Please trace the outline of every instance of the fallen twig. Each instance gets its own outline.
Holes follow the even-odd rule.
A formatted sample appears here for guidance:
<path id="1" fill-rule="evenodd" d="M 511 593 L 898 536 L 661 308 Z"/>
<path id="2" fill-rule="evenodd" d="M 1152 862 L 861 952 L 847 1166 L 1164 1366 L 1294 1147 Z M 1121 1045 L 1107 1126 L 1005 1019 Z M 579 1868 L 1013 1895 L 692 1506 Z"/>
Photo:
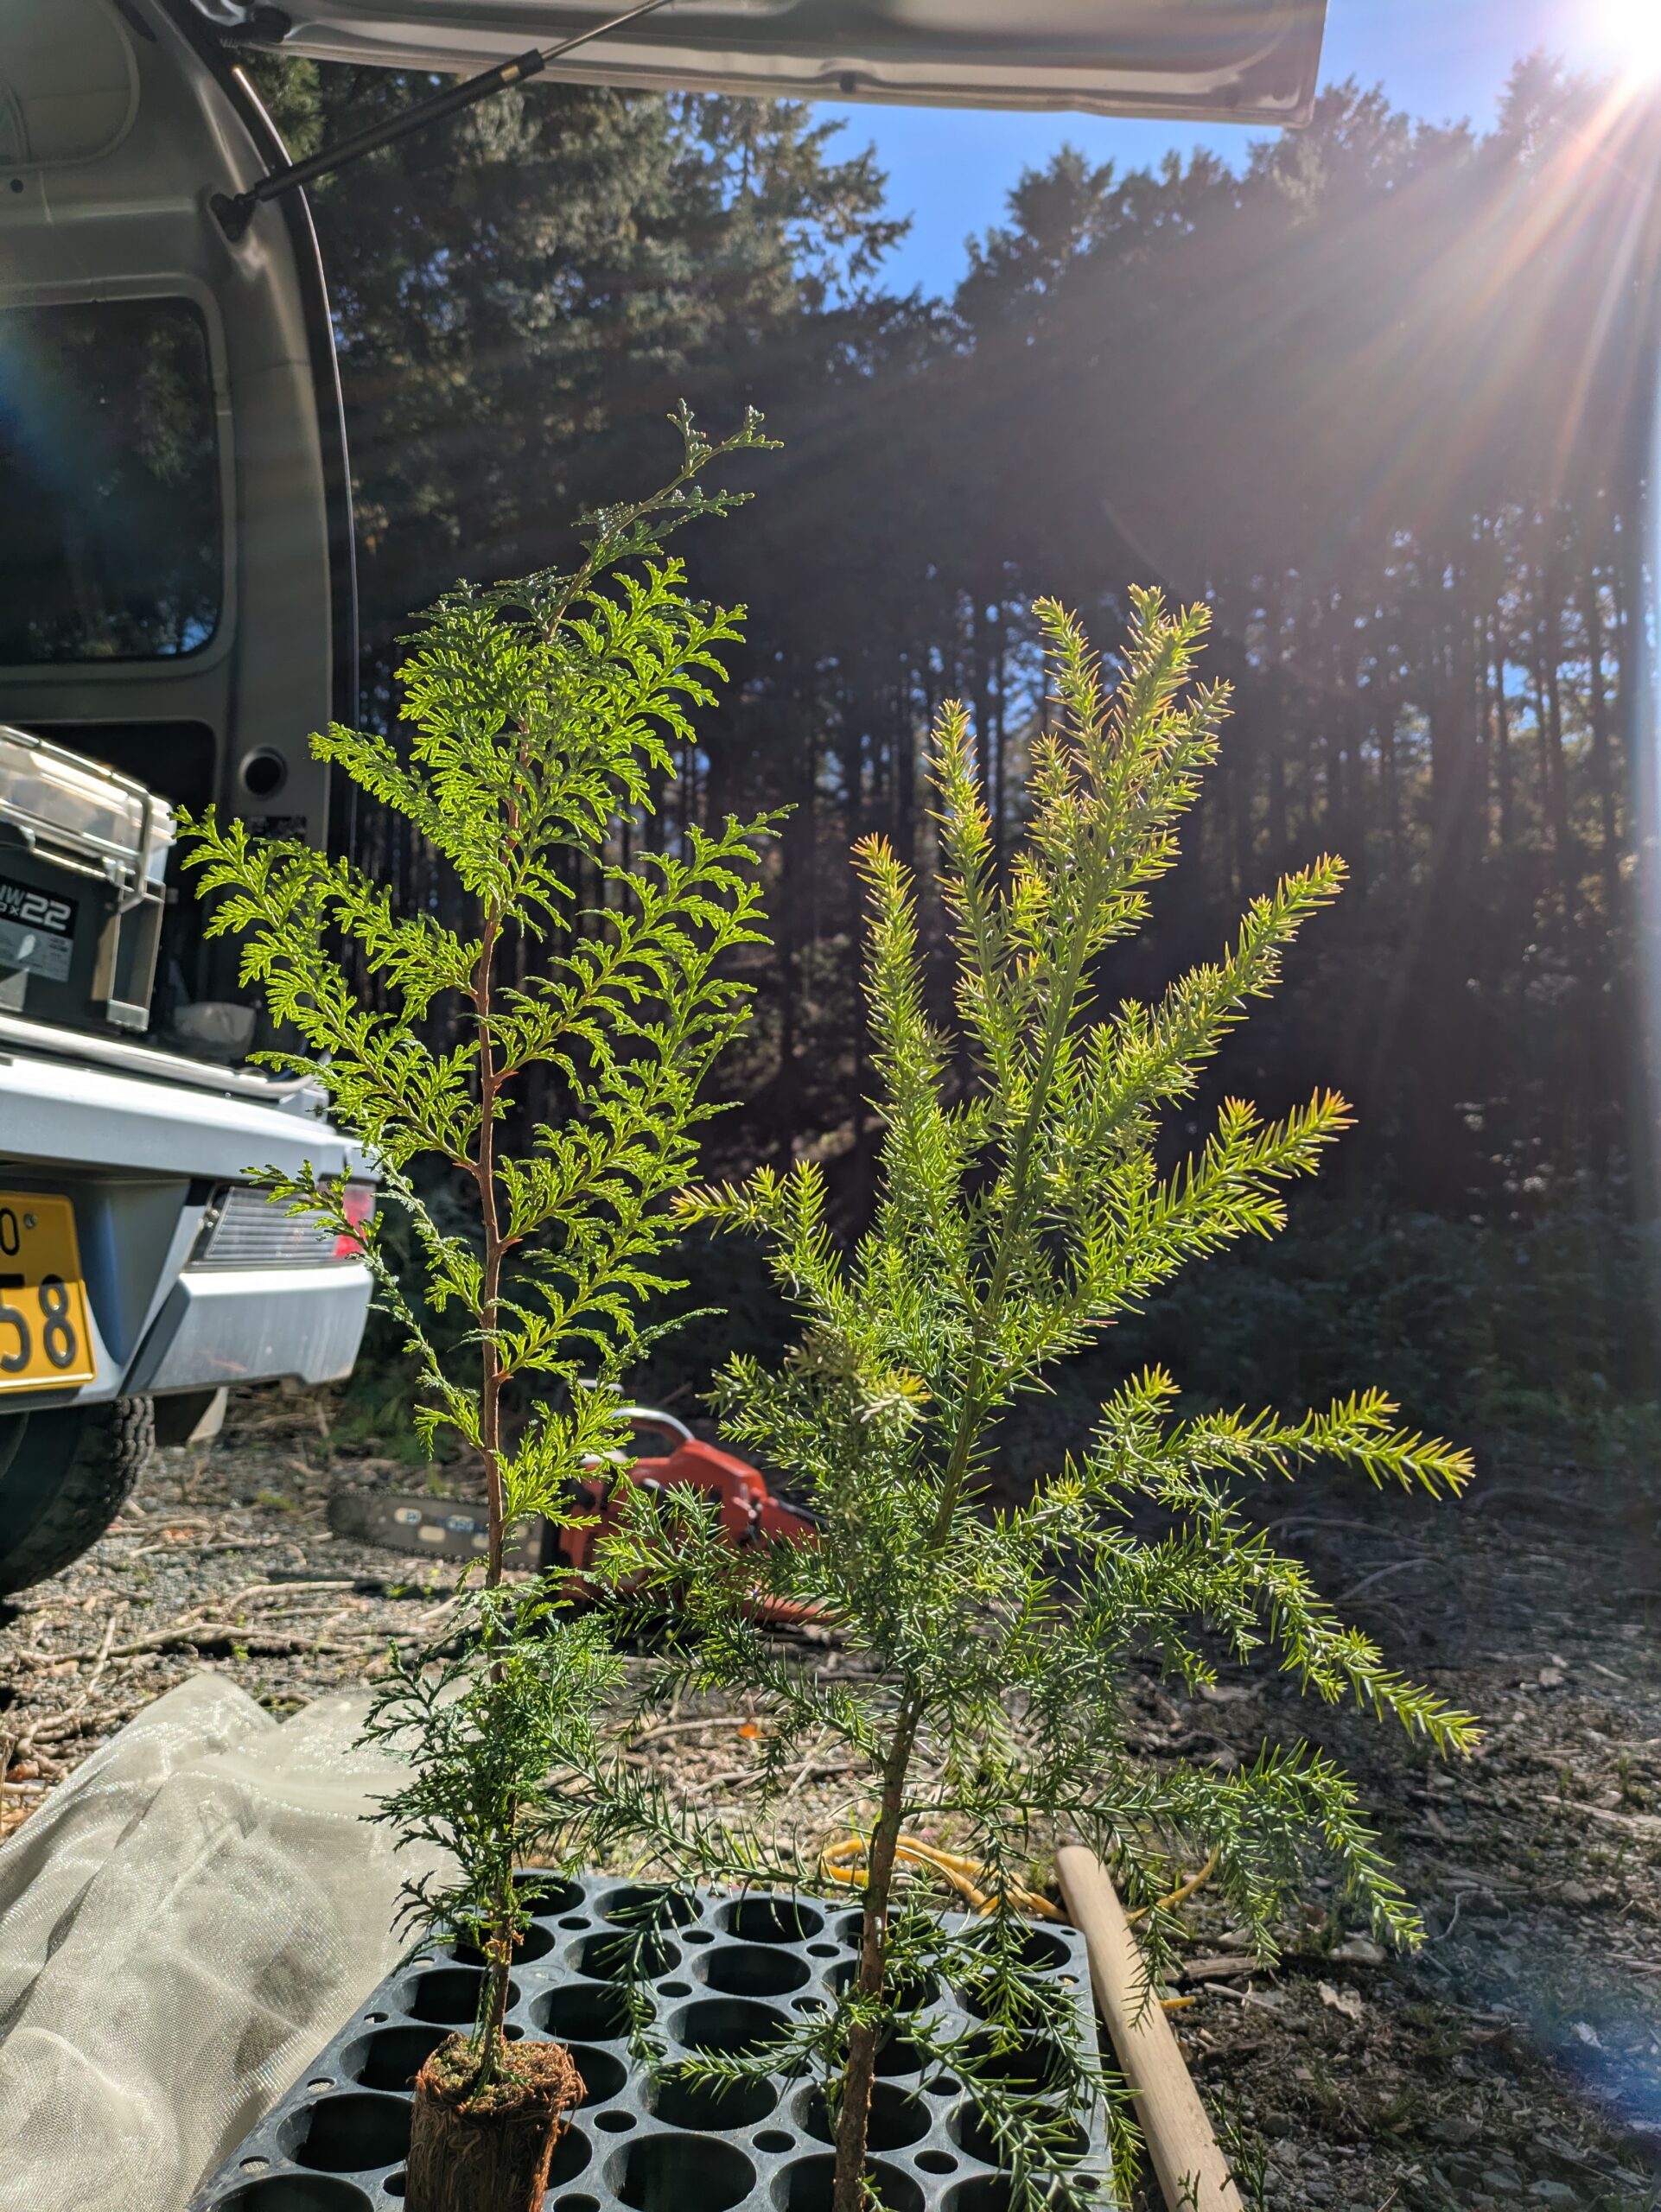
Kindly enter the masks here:
<path id="1" fill-rule="evenodd" d="M 668 1736 L 706 1729 L 731 1728 L 757 1725 L 753 1716 L 742 1713 L 703 1716 L 678 1720 L 670 1720 L 643 1731 L 631 1739 L 630 1749 L 637 1749 Z M 626 1723 L 622 1733 L 628 1733 Z"/>
<path id="2" fill-rule="evenodd" d="M 1427 1557 L 1422 1554 L 1388 1564 L 1363 1577 L 1331 1600 L 1335 1606 L 1352 1602 L 1365 1591 L 1397 1574 L 1429 1563 Z"/>

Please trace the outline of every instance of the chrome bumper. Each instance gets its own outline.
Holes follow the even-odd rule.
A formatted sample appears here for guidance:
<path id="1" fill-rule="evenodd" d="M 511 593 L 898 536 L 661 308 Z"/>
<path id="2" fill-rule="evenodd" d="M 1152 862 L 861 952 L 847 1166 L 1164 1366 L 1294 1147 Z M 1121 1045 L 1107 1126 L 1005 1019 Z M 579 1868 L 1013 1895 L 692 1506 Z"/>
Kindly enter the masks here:
<path id="1" fill-rule="evenodd" d="M 0 1017 L 0 1159 L 55 1175 L 72 1169 L 239 1181 L 269 1167 L 292 1175 L 309 1164 L 322 1177 L 369 1173 L 360 1149 L 309 1109 L 313 1097 L 304 1085 L 278 1085 L 232 1071 L 213 1071 L 139 1046 L 103 1046 L 103 1057 L 118 1056 L 114 1065 L 88 1065 L 74 1036 Z M 46 1038 L 60 1055 L 22 1046 L 25 1039 Z M 222 1086 L 235 1086 L 232 1095 L 213 1095 Z"/>
<path id="2" fill-rule="evenodd" d="M 317 1268 L 208 1271 L 187 1269 L 179 1276 L 146 1336 L 123 1387 L 131 1394 L 202 1389 L 289 1376 L 313 1384 L 344 1378 L 353 1364 L 366 1319 L 372 1281 L 366 1267 L 346 1261 Z"/>

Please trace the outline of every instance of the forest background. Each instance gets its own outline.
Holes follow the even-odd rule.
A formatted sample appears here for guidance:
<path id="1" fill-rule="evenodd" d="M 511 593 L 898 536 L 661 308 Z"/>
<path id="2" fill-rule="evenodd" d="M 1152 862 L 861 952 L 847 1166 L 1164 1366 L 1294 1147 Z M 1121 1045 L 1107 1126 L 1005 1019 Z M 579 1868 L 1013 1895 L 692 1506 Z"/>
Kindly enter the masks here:
<path id="1" fill-rule="evenodd" d="M 313 204 L 333 291 L 355 475 L 365 719 L 385 725 L 407 618 L 461 575 L 485 582 L 565 558 L 576 512 L 653 480 L 682 396 L 717 430 L 755 404 L 786 448 L 754 467 L 755 505 L 689 547 L 698 588 L 753 610 L 729 700 L 684 752 L 664 810 L 620 836 L 674 842 L 690 822 L 790 805 L 767 891 L 776 944 L 758 960 L 759 1018 L 723 1077 L 734 1102 L 706 1155 L 720 1173 L 809 1151 L 824 1162 L 846 1227 L 865 1217 L 875 1135 L 856 978 L 860 926 L 849 845 L 879 830 L 928 874 L 932 830 L 919 798 L 926 728 L 943 698 L 970 702 L 1002 845 L 1038 705 L 1032 598 L 1057 594 L 1111 645 L 1136 582 L 1214 608 L 1208 671 L 1237 688 L 1221 758 L 1145 943 L 1101 980 L 1107 995 L 1144 994 L 1221 943 L 1245 898 L 1324 849 L 1351 863 L 1352 888 L 1300 950 L 1285 990 L 1224 1056 L 1195 1130 L 1223 1088 L 1275 1109 L 1330 1081 L 1356 1102 L 1360 1123 L 1279 1243 L 1219 1262 L 1114 1334 L 1110 1368 L 1158 1355 L 1200 1396 L 1292 1402 L 1367 1378 L 1461 1436 L 1523 1432 L 1551 1449 L 1633 1454 L 1653 1443 L 1652 1220 L 1638 1033 L 1632 747 L 1643 471 L 1654 383 L 1654 163 L 1611 125 L 1605 92 L 1537 56 L 1519 62 L 1492 131 L 1422 124 L 1354 84 L 1326 90 L 1308 131 L 1253 144 L 1237 174 L 1206 155 L 1127 174 L 1066 154 L 1023 178 L 950 300 L 887 289 L 882 259 L 900 233 L 878 168 L 800 105 L 525 86 L 319 186 Z M 779 1342 L 784 1320 L 751 1262 L 729 1249 L 688 1251 L 689 1303 L 729 1308 L 683 1331 L 640 1385 L 688 1413 L 719 1350 Z M 428 93 L 435 79 L 250 55 L 247 61 L 296 154 Z M 336 835 L 410 906 L 444 902 L 443 877 L 408 824 L 355 800 Z M 1024 1457 L 1076 1427 L 1099 1372 L 1023 1427 Z M 372 1367 L 359 1388 L 360 1427 L 386 1427 Z"/>

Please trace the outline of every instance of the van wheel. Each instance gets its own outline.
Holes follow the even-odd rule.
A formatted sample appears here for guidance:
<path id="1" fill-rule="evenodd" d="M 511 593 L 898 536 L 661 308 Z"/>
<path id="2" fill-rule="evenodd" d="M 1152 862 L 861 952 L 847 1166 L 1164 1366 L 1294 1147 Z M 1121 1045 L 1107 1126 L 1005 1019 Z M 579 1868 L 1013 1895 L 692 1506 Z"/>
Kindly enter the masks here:
<path id="1" fill-rule="evenodd" d="M 0 1595 L 10 1594 L 46 1580 L 78 1558 L 103 1535 L 143 1475 L 154 1449 L 153 1401 L 140 1395 L 99 1405 L 0 1415 Z"/>

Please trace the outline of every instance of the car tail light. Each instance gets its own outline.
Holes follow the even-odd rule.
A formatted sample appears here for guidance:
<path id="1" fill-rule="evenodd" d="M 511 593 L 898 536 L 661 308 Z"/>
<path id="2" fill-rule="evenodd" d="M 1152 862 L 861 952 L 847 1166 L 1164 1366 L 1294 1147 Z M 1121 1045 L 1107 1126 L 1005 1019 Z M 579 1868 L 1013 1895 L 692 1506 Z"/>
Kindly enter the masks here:
<path id="1" fill-rule="evenodd" d="M 345 1185 L 341 1196 L 342 1210 L 347 1220 L 355 1228 L 367 1222 L 373 1213 L 375 1203 L 375 1185 L 366 1181 L 349 1181 Z M 336 1236 L 333 1255 L 337 1259 L 350 1259 L 360 1256 L 365 1249 L 362 1240 L 354 1235 L 344 1233 Z"/>

